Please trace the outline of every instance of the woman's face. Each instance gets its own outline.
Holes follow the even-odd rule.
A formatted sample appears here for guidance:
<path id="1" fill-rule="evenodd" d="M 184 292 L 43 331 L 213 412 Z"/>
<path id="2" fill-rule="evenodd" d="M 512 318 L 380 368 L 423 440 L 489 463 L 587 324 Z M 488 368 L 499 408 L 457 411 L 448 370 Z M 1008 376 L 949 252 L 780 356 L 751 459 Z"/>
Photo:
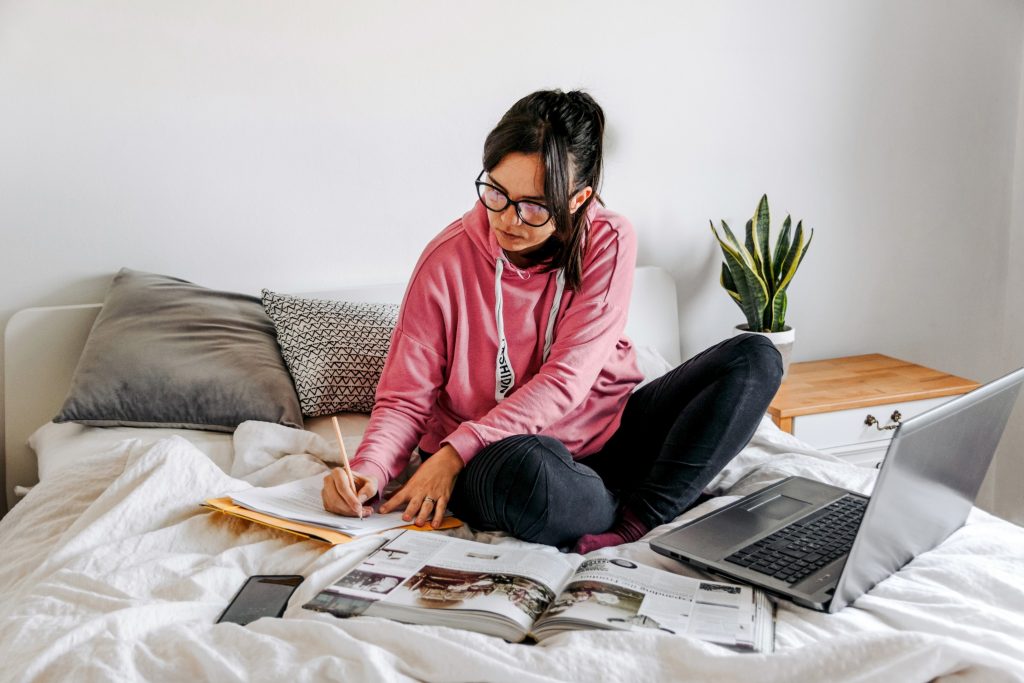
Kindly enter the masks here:
<path id="1" fill-rule="evenodd" d="M 489 182 L 505 191 L 513 201 L 526 199 L 542 204 L 548 204 L 544 194 L 544 169 L 540 154 L 509 153 L 488 174 Z M 499 245 L 507 254 L 515 265 L 523 265 L 522 260 L 518 258 L 537 250 L 556 232 L 553 219 L 539 227 L 532 227 L 522 222 L 513 205 L 509 204 L 502 212 L 487 211 L 489 223 Z M 570 211 L 574 213 L 593 191 L 588 187 L 576 194 L 570 201 Z"/>

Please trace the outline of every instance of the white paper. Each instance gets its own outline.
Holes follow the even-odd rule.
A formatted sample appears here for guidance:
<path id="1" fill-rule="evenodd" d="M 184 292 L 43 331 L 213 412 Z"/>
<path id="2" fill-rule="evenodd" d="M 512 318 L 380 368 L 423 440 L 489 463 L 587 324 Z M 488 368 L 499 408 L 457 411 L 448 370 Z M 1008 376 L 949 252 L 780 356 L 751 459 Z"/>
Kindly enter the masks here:
<path id="1" fill-rule="evenodd" d="M 363 518 L 342 516 L 324 510 L 321 493 L 323 486 L 324 474 L 318 474 L 307 478 L 268 488 L 255 488 L 232 495 L 232 501 L 236 504 L 251 510 L 286 519 L 334 529 L 353 537 L 360 537 L 411 524 L 402 519 L 402 510 L 384 514 L 376 512 Z"/>

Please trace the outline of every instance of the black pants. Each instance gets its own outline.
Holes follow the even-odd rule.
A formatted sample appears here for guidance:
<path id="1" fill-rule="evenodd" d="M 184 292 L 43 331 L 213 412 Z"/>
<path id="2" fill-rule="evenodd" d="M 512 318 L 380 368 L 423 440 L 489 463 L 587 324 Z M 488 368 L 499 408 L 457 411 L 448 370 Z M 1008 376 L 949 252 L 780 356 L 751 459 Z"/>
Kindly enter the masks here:
<path id="1" fill-rule="evenodd" d="M 619 428 L 601 451 L 576 462 L 560 440 L 540 435 L 513 436 L 491 444 L 476 455 L 458 477 L 449 506 L 455 514 L 476 529 L 506 531 L 523 540 L 565 547 L 584 534 L 600 533 L 612 526 L 620 506 L 628 507 L 651 528 L 671 520 L 696 502 L 704 488 L 748 442 L 778 389 L 782 373 L 781 356 L 769 340 L 756 334 L 735 336 L 713 346 L 630 395 Z"/>

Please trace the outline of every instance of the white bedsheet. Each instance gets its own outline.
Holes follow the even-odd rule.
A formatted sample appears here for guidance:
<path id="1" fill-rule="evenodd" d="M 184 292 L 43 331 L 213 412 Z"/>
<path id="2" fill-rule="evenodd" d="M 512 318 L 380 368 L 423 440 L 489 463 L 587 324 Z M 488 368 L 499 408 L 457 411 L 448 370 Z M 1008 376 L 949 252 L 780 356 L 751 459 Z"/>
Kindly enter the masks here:
<path id="1" fill-rule="evenodd" d="M 301 609 L 301 605 L 363 557 L 377 542 L 366 539 L 332 549 L 199 509 L 198 502 L 250 486 L 285 481 L 321 471 L 332 450 L 319 436 L 264 423 L 246 423 L 236 432 L 234 456 L 226 472 L 190 442 L 175 436 L 150 443 L 129 439 L 101 453 L 86 454 L 42 481 L 0 523 L 0 680 L 272 680 L 601 681 L 605 680 L 910 681 L 1024 681 L 1024 530 L 975 509 L 963 528 L 938 548 L 923 555 L 839 614 L 823 615 L 782 602 L 779 607 L 775 655 L 736 654 L 708 644 L 659 633 L 584 632 L 563 634 L 540 645 L 521 645 L 454 629 L 405 625 L 374 618 L 339 619 Z M 803 474 L 866 492 L 874 475 L 811 450 L 765 421 L 752 441 L 712 485 L 720 497 L 686 513 L 687 519 L 788 474 Z M 248 574 L 300 573 L 306 576 L 283 619 L 263 619 L 244 627 L 212 623 Z M 684 573 L 693 573 L 638 543 L 594 555 L 617 554 Z M 522 543 L 499 534 L 477 534 L 475 538 L 496 543 Z"/>

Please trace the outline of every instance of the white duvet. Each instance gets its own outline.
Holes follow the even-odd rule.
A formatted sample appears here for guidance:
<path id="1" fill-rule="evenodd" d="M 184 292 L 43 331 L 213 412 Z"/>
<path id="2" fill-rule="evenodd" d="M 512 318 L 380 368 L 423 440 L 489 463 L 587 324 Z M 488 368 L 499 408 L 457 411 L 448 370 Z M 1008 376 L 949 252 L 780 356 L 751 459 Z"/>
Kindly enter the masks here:
<path id="1" fill-rule="evenodd" d="M 978 510 L 941 547 L 924 554 L 837 615 L 823 615 L 785 603 L 778 605 L 775 654 L 735 654 L 716 646 L 660 633 L 583 632 L 563 634 L 540 645 L 524 645 L 454 629 L 405 625 L 374 618 L 338 619 L 300 606 L 362 558 L 377 542 L 369 539 L 331 548 L 199 509 L 199 501 L 256 485 L 278 483 L 324 470 L 331 448 L 314 434 L 263 423 L 246 423 L 234 435 L 234 456 L 226 472 L 189 441 L 174 436 L 149 444 L 130 439 L 105 452 L 88 454 L 42 481 L 0 523 L 0 680 L 81 681 L 132 680 L 301 681 L 613 681 L 636 680 L 751 681 L 1024 681 L 1024 530 Z M 719 497 L 683 515 L 687 519 L 789 474 L 801 474 L 862 491 L 870 490 L 873 474 L 813 451 L 765 421 L 752 441 L 712 485 Z M 305 576 L 283 619 L 261 619 L 246 627 L 213 623 L 247 575 L 300 573 Z M 693 573 L 638 542 L 595 554 L 618 554 L 682 573 Z M 499 534 L 477 534 L 475 538 L 496 543 L 522 543 Z"/>

